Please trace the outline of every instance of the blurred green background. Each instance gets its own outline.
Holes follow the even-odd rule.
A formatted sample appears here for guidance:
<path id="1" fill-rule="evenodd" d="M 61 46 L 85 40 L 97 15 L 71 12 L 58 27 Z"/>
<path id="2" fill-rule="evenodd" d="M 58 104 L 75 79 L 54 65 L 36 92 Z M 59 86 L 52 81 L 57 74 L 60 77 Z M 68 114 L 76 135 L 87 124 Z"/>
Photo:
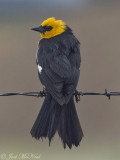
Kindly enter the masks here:
<path id="1" fill-rule="evenodd" d="M 35 62 L 37 49 L 37 44 L 40 38 L 40 34 L 30 30 L 31 28 L 41 24 L 42 21 L 47 18 L 53 16 L 57 19 L 62 19 L 72 28 L 74 33 L 81 43 L 81 53 L 82 59 L 81 70 L 81 74 L 78 86 L 78 90 L 87 91 L 104 92 L 105 87 L 110 91 L 120 91 L 120 5 L 119 1 L 105 0 L 106 1 L 84 0 L 65 0 L 67 1 L 48 0 L 44 1 L 40 0 L 0 0 L 0 93 L 9 92 L 15 92 L 38 91 L 42 90 L 43 86 L 40 84 L 37 73 L 37 67 Z M 40 109 L 43 99 L 40 98 L 17 96 L 11 97 L 0 97 L 0 156 L 4 153 L 8 155 L 10 153 L 16 154 L 23 153 L 36 153 L 41 154 L 41 160 L 74 160 L 72 159 L 81 160 L 120 160 L 120 97 L 111 97 L 110 102 L 106 97 L 98 96 L 87 96 L 81 97 L 81 101 L 76 106 L 77 110 L 84 134 L 83 140 L 78 148 L 73 147 L 72 150 L 67 149 L 63 149 L 59 136 L 56 134 L 52 142 L 50 147 L 47 139 L 36 141 L 29 133 Z"/>

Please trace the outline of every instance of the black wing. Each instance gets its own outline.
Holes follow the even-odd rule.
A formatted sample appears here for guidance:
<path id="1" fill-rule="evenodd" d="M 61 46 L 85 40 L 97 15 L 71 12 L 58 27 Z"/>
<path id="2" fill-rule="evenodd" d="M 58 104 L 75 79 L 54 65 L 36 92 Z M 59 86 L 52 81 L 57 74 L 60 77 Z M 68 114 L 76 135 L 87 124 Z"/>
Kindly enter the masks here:
<path id="1" fill-rule="evenodd" d="M 62 78 L 69 78 L 71 75 L 71 65 L 68 59 L 65 55 L 61 54 L 62 55 L 59 55 L 53 58 L 52 62 L 50 64 L 50 69 L 52 70 Z"/>

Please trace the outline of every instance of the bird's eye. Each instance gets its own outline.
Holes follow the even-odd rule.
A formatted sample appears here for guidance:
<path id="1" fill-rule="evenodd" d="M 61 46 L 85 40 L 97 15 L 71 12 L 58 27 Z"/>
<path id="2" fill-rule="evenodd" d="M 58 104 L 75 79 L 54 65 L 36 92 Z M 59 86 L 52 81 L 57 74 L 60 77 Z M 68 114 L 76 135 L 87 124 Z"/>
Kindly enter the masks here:
<path id="1" fill-rule="evenodd" d="M 51 29 L 54 27 L 50 26 L 46 26 L 48 25 L 44 26 L 44 29 L 47 31 L 53 30 Z"/>

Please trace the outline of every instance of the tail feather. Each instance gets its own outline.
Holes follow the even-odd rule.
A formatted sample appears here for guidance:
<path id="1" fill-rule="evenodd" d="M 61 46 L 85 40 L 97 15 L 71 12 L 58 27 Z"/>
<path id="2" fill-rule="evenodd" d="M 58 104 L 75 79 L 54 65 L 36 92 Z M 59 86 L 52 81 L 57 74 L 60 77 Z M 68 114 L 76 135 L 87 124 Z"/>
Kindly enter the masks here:
<path id="1" fill-rule="evenodd" d="M 50 114 L 49 116 L 50 108 L 51 96 L 49 95 L 48 94 L 45 98 L 44 102 L 40 111 L 34 124 L 30 132 L 33 138 L 34 137 L 37 139 L 44 137 L 47 137 L 48 131 L 49 118 Z"/>
<path id="2" fill-rule="evenodd" d="M 59 120 L 59 115 L 61 110 L 61 106 L 53 100 L 52 99 L 53 104 L 52 105 L 54 106 L 51 111 L 50 114 L 49 124 L 48 129 L 48 138 L 51 143 L 51 140 L 54 136 L 57 129 L 58 124 Z"/>
<path id="3" fill-rule="evenodd" d="M 43 104 L 41 109 L 33 126 L 30 132 L 33 138 L 34 137 L 37 139 L 39 139 L 43 137 L 48 137 L 49 141 L 49 145 L 56 132 L 58 129 L 58 133 L 61 138 L 64 147 L 65 149 L 67 144 L 70 149 L 72 148 L 72 145 L 78 146 L 83 136 L 83 134 L 79 121 L 75 107 L 73 96 L 68 103 L 61 106 L 54 100 L 50 94 L 46 94 L 48 95 L 46 96 Z"/>
<path id="4" fill-rule="evenodd" d="M 62 110 L 60 118 L 60 126 L 58 131 L 59 135 L 60 136 L 63 143 L 64 148 L 66 148 L 66 143 L 71 150 L 73 144 L 74 145 L 77 147 L 80 143 L 81 140 L 83 136 L 83 134 L 79 121 L 75 107 L 74 101 L 73 98 L 73 96 L 68 103 L 67 105 L 62 106 Z"/>
<path id="5" fill-rule="evenodd" d="M 66 122 L 66 118 L 65 113 L 66 105 L 65 105 L 61 107 L 65 107 L 63 108 L 62 109 L 60 117 L 60 119 L 59 132 L 58 130 L 59 136 L 60 136 L 63 143 L 64 148 L 66 148 L 67 134 Z"/>
<path id="6" fill-rule="evenodd" d="M 71 124 L 70 119 L 70 111 L 66 104 L 63 106 L 62 107 L 62 111 L 61 112 L 59 126 L 58 131 L 59 135 L 61 138 L 64 148 L 66 148 L 66 143 L 69 147 L 70 149 L 72 146 L 72 135 L 71 126 L 70 122 Z"/>
<path id="7" fill-rule="evenodd" d="M 75 144 L 76 148 L 79 144 L 83 136 L 82 128 L 81 127 L 77 114 L 75 107 L 75 105 L 72 97 L 71 102 L 71 110 L 70 108 L 71 111 L 70 116 L 71 114 L 71 119 L 72 133 L 72 142 L 74 146 Z"/>

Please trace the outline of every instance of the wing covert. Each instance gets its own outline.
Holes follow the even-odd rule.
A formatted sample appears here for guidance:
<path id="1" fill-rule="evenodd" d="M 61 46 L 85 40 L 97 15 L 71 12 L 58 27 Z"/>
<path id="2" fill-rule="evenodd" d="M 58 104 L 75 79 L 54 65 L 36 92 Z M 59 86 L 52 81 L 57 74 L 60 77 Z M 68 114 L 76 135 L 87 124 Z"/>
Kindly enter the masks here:
<path id="1" fill-rule="evenodd" d="M 60 55 L 58 56 L 53 58 L 53 59 L 50 64 L 50 69 L 57 74 L 62 78 L 67 78 L 71 76 L 71 65 L 68 59 L 65 55 Z"/>

